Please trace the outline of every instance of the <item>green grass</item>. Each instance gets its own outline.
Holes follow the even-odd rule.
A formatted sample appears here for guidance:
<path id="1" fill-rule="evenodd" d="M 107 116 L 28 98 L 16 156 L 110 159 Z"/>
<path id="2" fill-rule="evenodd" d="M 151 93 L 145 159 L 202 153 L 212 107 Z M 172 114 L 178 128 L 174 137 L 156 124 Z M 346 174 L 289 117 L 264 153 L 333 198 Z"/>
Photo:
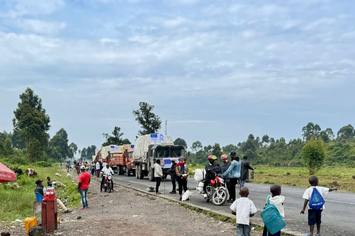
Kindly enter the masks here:
<path id="1" fill-rule="evenodd" d="M 27 165 L 22 165 L 8 164 L 12 167 L 18 167 L 25 171 L 28 168 L 33 168 L 38 173 L 38 177 L 29 177 L 24 174 L 18 177 L 16 182 L 20 187 L 15 189 L 12 184 L 0 184 L 0 221 L 12 221 L 16 219 L 23 219 L 33 215 L 33 205 L 35 198 L 34 192 L 35 186 L 35 181 L 38 179 L 43 179 L 45 187 L 46 185 L 46 177 L 50 176 L 52 180 L 63 183 L 65 186 L 59 186 L 56 188 L 56 192 L 60 199 L 65 202 L 68 207 L 74 207 L 79 205 L 80 201 L 80 197 L 76 189 L 76 184 L 71 177 L 67 176 L 65 171 L 61 169 L 58 164 L 54 164 L 47 167 L 43 167 L 44 163 L 37 163 L 39 164 Z M 55 176 L 57 172 L 62 176 Z"/>
<path id="2" fill-rule="evenodd" d="M 256 166 L 253 182 L 257 183 L 270 184 L 277 184 L 288 185 L 292 186 L 305 187 L 309 186 L 308 180 L 309 174 L 307 169 L 302 167 L 282 167 L 260 166 Z M 320 185 L 324 186 L 328 186 L 337 187 L 341 191 L 350 191 L 355 192 L 355 168 L 347 167 L 335 166 L 333 167 L 324 167 L 316 173 L 320 181 Z"/>
<path id="3" fill-rule="evenodd" d="M 254 179 L 251 179 L 251 182 L 265 184 L 277 184 L 293 186 L 301 187 L 305 187 L 309 186 L 308 180 L 309 174 L 307 169 L 303 167 L 284 167 L 262 166 L 253 166 L 257 169 L 255 169 Z M 337 187 L 341 191 L 346 191 L 355 192 L 355 168 L 351 167 L 336 166 L 332 167 L 327 166 L 320 169 L 316 174 L 319 177 L 320 185 L 331 187 Z M 205 165 L 201 164 L 190 164 L 189 167 L 190 176 L 193 176 L 195 169 L 203 169 Z"/>

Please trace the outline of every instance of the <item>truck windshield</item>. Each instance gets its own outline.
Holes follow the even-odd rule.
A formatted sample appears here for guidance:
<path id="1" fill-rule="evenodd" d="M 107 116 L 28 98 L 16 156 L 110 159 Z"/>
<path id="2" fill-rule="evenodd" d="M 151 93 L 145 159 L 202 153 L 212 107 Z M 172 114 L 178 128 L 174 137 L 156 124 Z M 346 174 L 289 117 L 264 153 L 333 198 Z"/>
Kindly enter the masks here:
<path id="1" fill-rule="evenodd" d="M 153 155 L 157 158 L 170 157 L 179 157 L 183 155 L 184 153 L 184 147 L 180 146 L 158 146 L 157 148 L 156 146 L 155 155 Z"/>

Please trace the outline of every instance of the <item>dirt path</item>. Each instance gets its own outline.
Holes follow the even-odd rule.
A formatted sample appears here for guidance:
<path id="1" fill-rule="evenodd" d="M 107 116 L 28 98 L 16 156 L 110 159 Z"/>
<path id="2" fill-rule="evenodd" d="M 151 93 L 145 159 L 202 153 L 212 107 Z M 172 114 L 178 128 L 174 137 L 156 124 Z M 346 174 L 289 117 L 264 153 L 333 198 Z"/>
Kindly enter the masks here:
<path id="1" fill-rule="evenodd" d="M 54 235 L 73 236 L 119 235 L 130 236 L 136 235 L 143 236 L 155 236 L 208 235 L 215 235 L 228 236 L 235 235 L 235 226 L 231 224 L 218 221 L 199 213 L 186 209 L 178 204 L 167 201 L 157 197 L 148 195 L 125 188 L 117 187 L 113 193 L 100 193 L 98 183 L 95 177 L 92 183 L 89 193 L 89 209 L 82 210 L 76 208 L 71 214 L 60 214 L 59 219 L 60 223 L 59 228 Z M 24 235 L 22 223 L 6 228 L 14 235 Z"/>
<path id="2" fill-rule="evenodd" d="M 204 215 L 193 212 L 182 207 L 175 203 L 172 203 L 162 199 L 147 195 L 123 188 L 116 188 L 114 193 L 102 193 L 98 192 L 98 185 L 95 180 L 89 194 L 89 209 L 85 210 L 77 210 L 68 215 L 63 215 L 59 229 L 56 235 L 98 235 L 102 233 L 105 235 L 144 235 L 148 236 L 163 235 L 225 235 L 235 235 L 235 228 L 233 225 L 217 221 Z"/>

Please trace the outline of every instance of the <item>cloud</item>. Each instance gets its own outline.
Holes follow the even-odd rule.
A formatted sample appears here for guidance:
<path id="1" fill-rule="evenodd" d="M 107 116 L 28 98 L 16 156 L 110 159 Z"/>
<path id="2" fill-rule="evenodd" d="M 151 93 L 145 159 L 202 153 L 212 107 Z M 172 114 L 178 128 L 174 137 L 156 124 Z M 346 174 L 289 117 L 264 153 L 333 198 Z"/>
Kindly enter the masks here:
<path id="1" fill-rule="evenodd" d="M 18 24 L 20 28 L 22 28 L 25 32 L 39 34 L 48 34 L 46 35 L 56 34 L 60 32 L 66 28 L 66 24 L 63 22 L 57 22 L 47 21 L 32 19 L 23 19 L 25 20 L 20 20 Z"/>
<path id="2" fill-rule="evenodd" d="M 65 109 L 59 103 L 70 104 L 72 115 L 90 124 L 99 110 L 99 117 L 106 120 L 105 124 L 95 124 L 99 135 L 116 121 L 135 129 L 130 122 L 131 110 L 142 100 L 154 103 L 162 116 L 167 117 L 173 126 L 183 127 L 180 132 L 192 136 L 192 131 L 183 129 L 206 126 L 214 133 L 224 136 L 220 127 L 235 126 L 228 119 L 242 115 L 248 117 L 241 121 L 248 123 L 248 128 L 242 127 L 243 132 L 250 132 L 251 127 L 258 125 L 247 118 L 268 114 L 273 123 L 281 122 L 280 117 L 289 114 L 290 122 L 296 121 L 291 118 L 293 109 L 322 110 L 322 103 L 336 103 L 329 94 L 336 94 L 338 89 L 349 90 L 354 86 L 355 69 L 354 54 L 355 28 L 350 24 L 355 18 L 348 8 L 341 3 L 326 2 L 318 0 L 284 1 L 273 4 L 258 0 L 242 1 L 162 1 L 151 2 L 143 0 L 131 1 L 100 0 L 82 1 L 31 1 L 7 2 L 6 7 L 0 10 L 8 15 L 0 14 L 0 88 L 7 94 L 19 93 L 26 86 L 31 86 L 44 94 L 44 101 L 49 100 L 54 114 L 64 120 Z M 352 96 L 342 92 L 340 96 Z M 333 107 L 336 112 L 341 108 Z M 105 114 L 110 109 L 110 115 Z"/>
<path id="3" fill-rule="evenodd" d="M 64 0 L 48 0 L 44 1 L 32 0 L 15 0 L 11 2 L 14 4 L 14 8 L 7 13 L 8 16 L 13 18 L 27 16 L 48 15 L 53 13 L 63 7 L 65 4 Z"/>

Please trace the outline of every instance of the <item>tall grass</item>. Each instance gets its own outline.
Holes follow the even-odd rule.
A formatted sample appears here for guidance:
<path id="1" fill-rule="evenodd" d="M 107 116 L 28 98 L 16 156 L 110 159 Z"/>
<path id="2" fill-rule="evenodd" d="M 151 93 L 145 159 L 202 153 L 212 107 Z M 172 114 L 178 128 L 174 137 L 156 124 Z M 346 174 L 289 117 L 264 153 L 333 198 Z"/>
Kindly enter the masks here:
<path id="1" fill-rule="evenodd" d="M 71 177 L 67 176 L 65 172 L 60 167 L 58 164 L 51 164 L 50 167 L 42 167 L 47 164 L 39 163 L 40 164 L 34 163 L 35 164 L 19 165 L 11 164 L 8 166 L 20 168 L 25 171 L 28 168 L 33 168 L 39 175 L 35 177 L 29 177 L 24 174 L 19 176 L 16 183 L 20 186 L 17 189 L 12 183 L 6 184 L 0 184 L 0 221 L 12 221 L 16 219 L 22 219 L 33 215 L 33 204 L 35 200 L 34 190 L 35 188 L 35 181 L 38 179 L 42 179 L 45 186 L 46 184 L 46 177 L 49 176 L 52 180 L 61 182 L 66 186 L 64 187 L 57 186 L 56 192 L 59 198 L 66 203 L 67 206 L 72 207 L 77 206 L 79 203 L 80 197 L 76 189 L 76 184 Z M 60 176 L 56 176 L 57 172 Z M 1 159 L 0 162 L 4 162 Z"/>
<path id="2" fill-rule="evenodd" d="M 256 166 L 255 177 L 252 181 L 257 183 L 272 184 L 280 184 L 293 186 L 306 187 L 309 185 L 308 181 L 309 173 L 307 169 L 303 167 L 284 167 L 262 166 Z M 337 187 L 340 191 L 350 191 L 355 192 L 355 168 L 350 167 L 338 166 L 334 166 L 332 167 L 324 167 L 316 173 L 320 181 L 320 185 L 327 186 Z"/>

